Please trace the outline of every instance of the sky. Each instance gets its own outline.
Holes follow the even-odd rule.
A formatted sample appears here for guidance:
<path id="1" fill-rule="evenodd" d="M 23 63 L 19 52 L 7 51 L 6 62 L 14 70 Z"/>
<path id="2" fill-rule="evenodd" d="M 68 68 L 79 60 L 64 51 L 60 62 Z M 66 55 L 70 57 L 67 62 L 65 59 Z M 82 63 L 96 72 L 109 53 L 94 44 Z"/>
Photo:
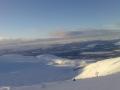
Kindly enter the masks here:
<path id="1" fill-rule="evenodd" d="M 106 28 L 115 29 L 119 29 L 120 27 L 120 0 L 0 0 L 0 38 L 32 38 L 30 39 L 37 38 L 49 38 L 51 33 L 62 31 L 72 31 L 77 30 L 83 28 L 91 29 L 92 28 L 102 29 Z"/>

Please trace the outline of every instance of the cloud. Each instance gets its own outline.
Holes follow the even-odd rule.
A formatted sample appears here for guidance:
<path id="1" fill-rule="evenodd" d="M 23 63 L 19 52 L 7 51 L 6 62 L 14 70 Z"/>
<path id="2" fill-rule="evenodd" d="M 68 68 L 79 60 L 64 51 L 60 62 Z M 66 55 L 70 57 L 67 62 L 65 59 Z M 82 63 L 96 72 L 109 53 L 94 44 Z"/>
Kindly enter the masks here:
<path id="1" fill-rule="evenodd" d="M 61 38 L 66 36 L 66 32 L 62 31 L 55 31 L 57 32 L 53 32 L 49 35 L 56 38 Z"/>
<path id="2" fill-rule="evenodd" d="M 0 36 L 0 41 L 9 39 L 11 38 L 7 37 Z"/>
<path id="3" fill-rule="evenodd" d="M 4 38 L 5 37 L 0 37 L 0 40 L 3 40 Z"/>
<path id="4" fill-rule="evenodd" d="M 51 35 L 52 37 L 61 38 L 74 38 L 78 37 L 76 38 L 85 37 L 94 37 L 98 36 L 102 37 L 100 36 L 112 35 L 110 36 L 114 35 L 118 35 L 116 34 L 120 33 L 120 30 L 116 29 L 111 29 L 113 28 L 109 29 L 80 29 L 72 31 L 57 31 L 52 33 Z"/>
<path id="5" fill-rule="evenodd" d="M 75 37 L 81 35 L 83 33 L 80 31 L 66 31 L 68 32 L 64 31 L 57 31 L 59 32 L 55 32 L 52 34 L 54 37 L 61 38 L 66 38 Z"/>
<path id="6" fill-rule="evenodd" d="M 96 31 L 98 32 L 96 33 L 101 33 L 101 30 L 95 29 L 78 29 L 80 30 L 68 31 L 57 31 L 52 33 L 51 35 L 52 37 L 61 38 L 70 38 L 77 37 L 85 35 L 89 35 L 97 32 Z"/>
<path id="7" fill-rule="evenodd" d="M 50 34 L 51 37 L 62 38 L 67 38 L 74 37 L 82 35 L 84 31 L 89 31 L 91 29 L 71 29 L 67 30 L 69 29 L 62 29 L 64 28 L 57 30 L 51 33 Z M 92 28 L 91 30 L 93 30 Z"/>
<path id="8" fill-rule="evenodd" d="M 88 35 L 92 36 L 97 35 L 95 36 L 100 35 L 98 36 L 102 35 L 101 36 L 106 34 L 107 36 L 107 34 L 112 35 L 117 33 L 118 31 L 120 34 L 120 23 L 114 23 L 112 24 L 108 24 L 100 26 L 102 27 L 94 28 L 88 28 L 90 27 L 86 28 L 81 28 L 75 29 L 71 28 L 73 29 L 59 28 L 61 29 L 54 31 L 56 32 L 52 32 L 51 36 L 53 37 L 60 38 L 70 38 L 82 36 L 90 36 Z"/>
<path id="9" fill-rule="evenodd" d="M 114 23 L 116 24 L 111 24 L 103 26 L 104 29 L 115 30 L 120 30 L 120 23 Z"/>

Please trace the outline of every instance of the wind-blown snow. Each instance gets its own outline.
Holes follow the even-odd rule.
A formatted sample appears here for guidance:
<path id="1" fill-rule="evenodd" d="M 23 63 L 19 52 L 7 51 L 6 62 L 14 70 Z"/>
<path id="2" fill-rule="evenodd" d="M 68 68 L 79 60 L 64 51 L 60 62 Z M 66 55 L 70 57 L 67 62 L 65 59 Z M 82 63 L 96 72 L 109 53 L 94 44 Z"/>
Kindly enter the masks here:
<path id="1" fill-rule="evenodd" d="M 120 72 L 120 57 L 116 58 L 107 59 L 102 61 L 99 61 L 95 63 L 90 64 L 84 68 L 82 73 L 81 73 L 77 76 L 74 78 L 77 79 L 92 78 L 93 77 L 104 76 L 109 75 Z"/>

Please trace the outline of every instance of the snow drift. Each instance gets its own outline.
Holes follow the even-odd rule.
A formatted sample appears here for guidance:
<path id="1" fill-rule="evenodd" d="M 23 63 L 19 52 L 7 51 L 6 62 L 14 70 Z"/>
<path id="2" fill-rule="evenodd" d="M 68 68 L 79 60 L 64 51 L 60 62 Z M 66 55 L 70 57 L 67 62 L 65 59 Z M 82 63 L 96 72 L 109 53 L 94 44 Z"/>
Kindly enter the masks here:
<path id="1" fill-rule="evenodd" d="M 77 79 L 82 79 L 95 77 L 102 76 L 110 75 L 116 73 L 120 72 L 120 57 L 116 58 L 113 58 L 100 61 L 90 64 L 85 67 L 84 68 L 82 72 L 83 73 L 81 73 L 74 78 Z"/>

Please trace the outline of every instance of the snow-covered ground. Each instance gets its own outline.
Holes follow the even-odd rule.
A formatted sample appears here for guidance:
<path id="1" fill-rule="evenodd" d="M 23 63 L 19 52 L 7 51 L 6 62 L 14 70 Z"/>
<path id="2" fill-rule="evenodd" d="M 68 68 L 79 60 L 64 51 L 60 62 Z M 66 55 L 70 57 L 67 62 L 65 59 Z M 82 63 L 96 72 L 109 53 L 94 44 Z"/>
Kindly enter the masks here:
<path id="1" fill-rule="evenodd" d="M 111 75 L 109 76 L 96 78 L 86 79 L 74 81 L 70 80 L 59 82 L 49 83 L 45 83 L 38 85 L 28 86 L 18 87 L 14 87 L 10 89 L 13 90 L 120 90 L 120 73 L 118 74 Z"/>
<path id="2" fill-rule="evenodd" d="M 99 61 L 95 63 L 90 64 L 83 69 L 82 73 L 80 73 L 77 77 L 76 75 L 75 79 L 80 79 L 89 78 L 103 76 L 109 75 L 120 72 L 120 57 L 116 58 L 113 58 L 100 61 Z"/>
<path id="3" fill-rule="evenodd" d="M 73 71 L 73 70 L 75 66 L 77 61 L 74 62 L 70 60 L 63 62 L 65 59 L 57 57 L 53 55 L 40 55 L 36 57 L 28 56 L 17 55 L 13 54 L 15 55 L 8 55 L 0 56 L 0 86 L 6 87 L 6 86 L 10 87 L 17 86 L 22 86 L 33 85 L 38 84 L 51 82 L 62 81 L 71 79 L 71 78 L 76 76 L 77 72 Z M 48 59 L 49 57 L 49 61 Z M 83 63 L 82 64 L 83 66 Z"/>
<path id="4" fill-rule="evenodd" d="M 86 90 L 119 90 L 120 88 L 120 84 L 119 86 L 120 80 L 120 57 L 102 60 L 101 61 L 93 62 L 88 61 L 84 62 L 79 60 L 71 60 L 58 57 L 53 55 L 47 54 L 39 55 L 35 57 L 30 56 L 14 55 L 16 54 L 12 55 L 8 55 L 0 56 L 0 62 L 3 63 L 9 63 L 6 65 L 8 65 L 12 63 L 15 63 L 11 65 L 18 64 L 18 67 L 17 67 L 9 72 L 9 70 L 0 74 L 0 80 L 2 81 L 0 84 L 4 86 L 0 86 L 2 87 L 9 87 L 10 89 L 11 90 L 81 90 L 79 89 Z M 22 64 L 24 63 L 28 63 L 29 64 L 24 64 L 24 67 L 21 67 L 19 68 L 19 64 L 23 65 Z M 76 81 L 72 81 L 75 77 Z M 17 85 L 18 83 L 18 87 L 13 85 Z M 9 67 L 10 67 L 11 70 L 11 66 L 6 66 Z M 3 80 L 5 82 L 2 84 Z M 5 86 L 4 83 L 7 83 Z M 30 63 L 30 67 L 29 65 Z"/>
<path id="5" fill-rule="evenodd" d="M 16 62 L 20 63 L 21 61 L 21 63 L 26 62 L 37 63 L 41 63 L 47 65 L 59 67 L 75 67 L 79 66 L 77 67 L 81 66 L 82 67 L 87 65 L 87 62 L 91 62 L 93 60 L 87 60 L 89 61 L 85 60 L 77 60 L 79 59 L 73 60 L 67 59 L 58 57 L 54 55 L 49 54 L 45 54 L 39 55 L 35 57 L 31 56 L 25 56 L 17 54 L 10 54 L 6 55 L 0 56 L 0 62 Z"/>

